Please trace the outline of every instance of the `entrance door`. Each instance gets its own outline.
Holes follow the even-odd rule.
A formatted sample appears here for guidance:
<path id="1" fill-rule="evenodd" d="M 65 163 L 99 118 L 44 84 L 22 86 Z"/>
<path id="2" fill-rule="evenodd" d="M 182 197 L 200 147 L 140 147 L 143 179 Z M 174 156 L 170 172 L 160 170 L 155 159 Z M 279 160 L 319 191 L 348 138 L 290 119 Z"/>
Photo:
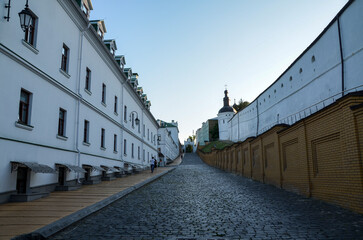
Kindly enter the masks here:
<path id="1" fill-rule="evenodd" d="M 28 168 L 26 167 L 18 167 L 17 172 L 17 180 L 16 187 L 17 193 L 26 193 L 27 185 Z"/>
<path id="2" fill-rule="evenodd" d="M 85 176 L 85 181 L 88 181 L 90 179 L 90 175 L 91 169 L 89 168 L 85 168 L 86 172 L 84 176 Z"/>
<path id="3" fill-rule="evenodd" d="M 59 171 L 58 174 L 58 183 L 60 186 L 64 186 L 66 177 L 66 171 L 65 167 L 59 167 L 58 170 Z"/>

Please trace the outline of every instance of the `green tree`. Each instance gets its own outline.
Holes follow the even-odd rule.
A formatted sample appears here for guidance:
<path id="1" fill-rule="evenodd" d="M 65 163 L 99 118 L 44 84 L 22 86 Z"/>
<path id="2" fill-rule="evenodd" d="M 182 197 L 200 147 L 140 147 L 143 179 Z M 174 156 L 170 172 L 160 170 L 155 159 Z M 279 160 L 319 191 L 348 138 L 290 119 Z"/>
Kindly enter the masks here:
<path id="1" fill-rule="evenodd" d="M 234 104 L 233 107 L 237 112 L 243 109 L 249 105 L 250 103 L 247 101 L 245 101 L 241 98 L 238 103 L 239 104 Z"/>
<path id="2" fill-rule="evenodd" d="M 219 131 L 218 124 L 215 124 L 210 130 L 210 139 L 211 137 L 210 141 L 214 141 L 219 140 Z"/>
<path id="3" fill-rule="evenodd" d="M 191 135 L 193 136 L 189 136 L 188 139 L 190 139 L 193 143 L 196 137 L 195 135 Z"/>

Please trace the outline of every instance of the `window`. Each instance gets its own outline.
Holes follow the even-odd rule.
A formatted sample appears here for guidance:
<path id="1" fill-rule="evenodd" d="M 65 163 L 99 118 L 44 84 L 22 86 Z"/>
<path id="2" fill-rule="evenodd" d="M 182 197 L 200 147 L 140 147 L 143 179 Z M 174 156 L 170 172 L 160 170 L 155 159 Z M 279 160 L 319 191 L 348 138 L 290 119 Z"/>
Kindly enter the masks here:
<path id="1" fill-rule="evenodd" d="M 143 161 L 145 161 L 145 148 L 143 151 Z"/>
<path id="2" fill-rule="evenodd" d="M 84 13 L 87 18 L 89 18 L 89 10 L 85 3 L 82 3 L 81 8 L 82 12 Z"/>
<path id="3" fill-rule="evenodd" d="M 26 125 L 30 125 L 30 107 L 31 93 L 27 91 L 22 89 L 21 91 L 19 107 L 19 117 L 18 122 Z"/>
<path id="4" fill-rule="evenodd" d="M 105 148 L 105 129 L 101 128 L 101 148 Z"/>
<path id="5" fill-rule="evenodd" d="M 149 152 L 147 153 L 148 163 L 150 161 Z"/>
<path id="6" fill-rule="evenodd" d="M 118 98 L 119 97 L 115 96 L 114 101 L 114 112 L 117 113 L 117 108 L 118 104 L 117 106 Z"/>
<path id="7" fill-rule="evenodd" d="M 134 143 L 132 143 L 131 148 L 131 157 L 134 158 Z"/>
<path id="8" fill-rule="evenodd" d="M 143 135 L 145 138 L 145 124 L 143 124 Z"/>
<path id="9" fill-rule="evenodd" d="M 84 123 L 84 133 L 83 142 L 85 143 L 89 143 L 89 121 L 85 120 Z"/>
<path id="10" fill-rule="evenodd" d="M 91 91 L 91 70 L 88 68 L 86 68 L 86 74 L 85 85 L 85 89 L 89 91 Z"/>
<path id="11" fill-rule="evenodd" d="M 124 139 L 124 154 L 126 157 L 127 153 L 127 145 L 126 147 L 127 143 L 127 141 L 128 140 Z"/>
<path id="12" fill-rule="evenodd" d="M 138 125 L 138 131 L 140 134 L 141 131 L 140 122 Z"/>
<path id="13" fill-rule="evenodd" d="M 150 140 L 149 128 L 148 130 L 147 128 L 147 139 Z"/>
<path id="14" fill-rule="evenodd" d="M 28 28 L 25 30 L 24 41 L 30 44 L 30 45 L 35 46 L 35 42 L 37 23 L 37 18 L 31 11 L 31 18 L 29 28 Z"/>
<path id="15" fill-rule="evenodd" d="M 66 114 L 66 110 L 62 109 L 62 108 L 59 109 L 59 113 L 58 130 L 58 136 L 63 136 L 64 138 L 65 134 L 65 126 Z"/>
<path id="16" fill-rule="evenodd" d="M 69 48 L 64 44 L 63 43 L 62 53 L 61 66 L 61 70 L 65 71 L 63 72 L 68 72 L 68 64 L 69 52 Z"/>
<path id="17" fill-rule="evenodd" d="M 114 152 L 117 152 L 117 136 L 118 135 L 114 134 Z"/>
<path id="18" fill-rule="evenodd" d="M 104 84 L 102 84 L 102 103 L 106 104 L 106 85 Z"/>
<path id="19" fill-rule="evenodd" d="M 127 106 L 124 106 L 124 121 L 127 122 Z"/>
<path id="20" fill-rule="evenodd" d="M 140 146 L 138 146 L 138 158 L 140 161 Z"/>
<path id="21" fill-rule="evenodd" d="M 132 128 L 136 127 L 134 126 L 135 124 L 134 113 L 131 114 L 132 116 L 131 115 L 132 119 L 131 118 L 132 122 Z"/>

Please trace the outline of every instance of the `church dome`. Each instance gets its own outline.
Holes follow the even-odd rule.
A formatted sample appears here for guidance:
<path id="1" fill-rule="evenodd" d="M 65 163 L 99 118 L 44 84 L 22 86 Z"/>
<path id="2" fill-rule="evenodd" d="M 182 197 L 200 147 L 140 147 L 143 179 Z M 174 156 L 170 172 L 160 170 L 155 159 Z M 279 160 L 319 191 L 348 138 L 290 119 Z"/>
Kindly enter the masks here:
<path id="1" fill-rule="evenodd" d="M 231 112 L 235 112 L 235 110 L 230 106 L 223 106 L 219 111 L 218 113 Z"/>
<path id="2" fill-rule="evenodd" d="M 234 114 L 235 110 L 230 106 L 229 107 L 229 102 L 228 91 L 226 90 L 224 91 L 225 97 L 223 99 L 224 105 L 219 111 L 218 113 L 231 112 L 233 112 Z"/>

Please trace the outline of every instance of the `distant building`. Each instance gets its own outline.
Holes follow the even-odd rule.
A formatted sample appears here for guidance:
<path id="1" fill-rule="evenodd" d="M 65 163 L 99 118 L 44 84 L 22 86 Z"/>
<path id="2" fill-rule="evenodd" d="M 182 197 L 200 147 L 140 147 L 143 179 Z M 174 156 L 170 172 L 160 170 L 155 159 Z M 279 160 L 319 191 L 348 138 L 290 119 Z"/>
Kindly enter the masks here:
<path id="1" fill-rule="evenodd" d="M 218 126 L 218 119 L 216 116 L 215 118 L 209 119 L 205 122 L 202 123 L 202 127 L 197 130 L 196 133 L 196 144 L 202 146 L 206 145 L 205 144 L 205 142 L 209 142 L 215 140 L 219 140 L 217 139 L 213 139 L 211 133 L 211 132 L 215 126 Z"/>
<path id="2" fill-rule="evenodd" d="M 158 150 L 159 158 L 161 161 L 163 165 L 173 161 L 179 156 L 180 152 L 180 148 L 179 137 L 178 122 L 177 122 L 173 120 L 169 123 L 161 120 L 156 120 L 159 124 L 158 135 Z"/>

